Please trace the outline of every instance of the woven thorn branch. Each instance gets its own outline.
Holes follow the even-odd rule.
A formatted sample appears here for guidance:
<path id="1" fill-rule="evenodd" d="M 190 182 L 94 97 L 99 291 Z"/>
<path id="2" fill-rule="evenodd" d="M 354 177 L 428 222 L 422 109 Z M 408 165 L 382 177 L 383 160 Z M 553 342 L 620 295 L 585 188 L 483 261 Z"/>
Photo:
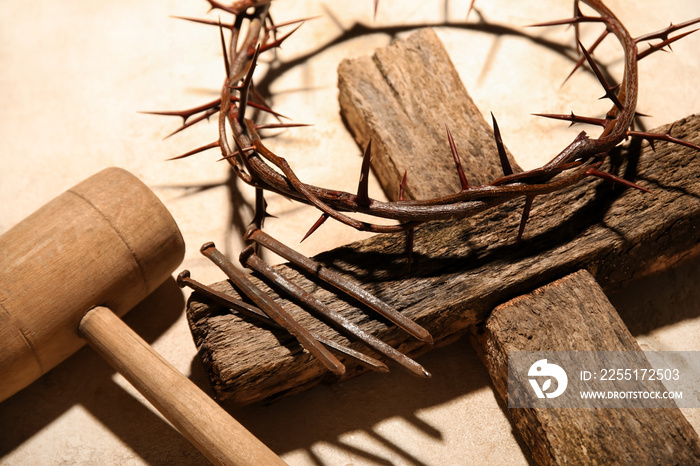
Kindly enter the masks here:
<path id="1" fill-rule="evenodd" d="M 673 25 L 659 31 L 634 38 L 616 16 L 599 0 L 580 0 L 595 11 L 597 15 L 583 14 L 576 0 L 572 18 L 533 25 L 537 26 L 578 25 L 582 23 L 601 23 L 606 29 L 588 50 L 576 37 L 582 55 L 573 71 L 587 62 L 613 105 L 604 118 L 593 118 L 576 115 L 536 114 L 540 116 L 603 127 L 602 132 L 596 139 L 582 131 L 569 145 L 542 167 L 514 174 L 509 164 L 495 116 L 493 120 L 494 135 L 504 175 L 483 186 L 469 186 L 448 127 L 446 136 L 462 187 L 458 193 L 431 199 L 385 202 L 370 198 L 367 184 L 371 155 L 371 140 L 365 151 L 356 194 L 306 184 L 299 179 L 287 161 L 266 147 L 259 133 L 260 129 L 302 126 L 295 123 L 262 124 L 245 117 L 249 106 L 280 118 L 256 91 L 252 77 L 260 54 L 276 49 L 296 31 L 305 19 L 276 25 L 270 14 L 270 1 L 240 0 L 228 5 L 209 0 L 210 7 L 234 15 L 231 23 L 184 18 L 220 27 L 226 74 L 220 98 L 195 108 L 177 112 L 152 112 L 160 114 L 181 116 L 184 122 L 177 132 L 218 113 L 219 139 L 174 158 L 187 157 L 209 149 L 220 148 L 224 160 L 228 161 L 239 178 L 256 189 L 258 211 L 253 222 L 260 228 L 266 215 L 262 198 L 264 191 L 276 192 L 290 199 L 313 205 L 321 211 L 321 216 L 304 238 L 308 237 L 329 217 L 359 230 L 380 233 L 411 230 L 419 223 L 434 220 L 470 216 L 515 198 L 525 197 L 526 201 L 518 236 L 522 236 L 532 203 L 536 196 L 565 189 L 592 175 L 638 189 L 638 185 L 598 169 L 611 150 L 633 135 L 650 141 L 661 140 L 700 148 L 666 134 L 653 134 L 634 130 L 638 92 L 638 61 L 688 35 L 692 30 L 672 36 L 675 32 L 700 22 L 700 18 Z M 609 83 L 590 54 L 610 33 L 616 37 L 624 52 L 624 74 L 620 84 Z M 380 218 L 396 220 L 398 224 L 378 224 L 358 220 L 348 215 L 354 212 Z M 296 28 L 283 35 L 278 35 L 278 29 L 297 23 Z M 660 39 L 643 51 L 638 51 L 638 44 Z M 224 29 L 232 31 L 227 45 Z"/>

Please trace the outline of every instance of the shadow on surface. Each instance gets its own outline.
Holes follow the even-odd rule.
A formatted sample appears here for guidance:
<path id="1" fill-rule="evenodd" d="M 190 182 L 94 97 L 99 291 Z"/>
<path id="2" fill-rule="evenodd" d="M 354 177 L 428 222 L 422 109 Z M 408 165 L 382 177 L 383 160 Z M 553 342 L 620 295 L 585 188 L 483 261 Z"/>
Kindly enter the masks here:
<path id="1" fill-rule="evenodd" d="M 116 372 L 89 347 L 84 347 L 26 388 L 0 404 L 0 458 L 7 455 L 50 425 L 54 421 L 76 406 L 81 405 L 144 461 L 153 464 L 165 463 L 209 464 L 201 454 L 183 437 L 141 400 L 136 398 L 112 380 Z M 174 280 L 170 279 L 125 316 L 124 321 L 139 335 L 149 343 L 155 341 L 181 316 L 184 305 L 183 294 Z M 63 445 L 72 445 L 85 450 L 105 448 L 101 446 L 67 442 Z M 67 430 L 66 437 L 72 433 Z M 87 457 L 81 453 L 78 457 Z"/>

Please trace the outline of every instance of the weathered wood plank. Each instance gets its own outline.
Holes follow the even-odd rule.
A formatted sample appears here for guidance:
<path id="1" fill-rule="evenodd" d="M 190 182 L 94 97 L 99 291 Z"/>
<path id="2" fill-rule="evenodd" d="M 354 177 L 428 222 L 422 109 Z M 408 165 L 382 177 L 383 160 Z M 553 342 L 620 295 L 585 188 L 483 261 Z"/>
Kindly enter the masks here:
<path id="1" fill-rule="evenodd" d="M 457 193 L 461 188 L 447 139 L 445 125 L 451 129 L 464 167 L 470 171 L 469 183 L 475 186 L 483 185 L 503 175 L 498 159 L 497 147 L 491 129 L 467 92 L 442 43 L 432 29 L 423 29 L 387 47 L 378 49 L 372 57 L 362 57 L 345 60 L 339 65 L 339 98 L 341 113 L 359 145 L 363 147 L 372 139 L 373 169 L 389 199 L 396 200 L 399 184 L 406 170 L 410 181 L 406 188 L 406 199 L 428 199 L 442 193 Z M 521 171 L 509 152 L 510 163 L 514 170 Z"/>
<path id="2" fill-rule="evenodd" d="M 539 464 L 603 464 L 613 462 L 624 464 L 696 464 L 700 462 L 700 441 L 697 434 L 678 408 L 631 409 L 625 408 L 574 409 L 568 408 L 520 408 L 507 410 L 515 429 Z M 478 348 L 482 348 L 481 356 L 492 378 L 493 384 L 500 398 L 508 405 L 508 354 L 513 351 L 642 351 L 593 277 L 587 271 L 579 271 L 497 307 L 486 321 L 482 331 L 474 335 Z"/>

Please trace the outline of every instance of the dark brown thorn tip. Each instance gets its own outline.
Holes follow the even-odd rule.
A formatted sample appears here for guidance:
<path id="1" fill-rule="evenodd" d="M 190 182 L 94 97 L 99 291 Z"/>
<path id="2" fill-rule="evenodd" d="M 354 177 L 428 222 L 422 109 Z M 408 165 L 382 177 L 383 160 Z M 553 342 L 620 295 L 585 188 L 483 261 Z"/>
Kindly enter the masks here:
<path id="1" fill-rule="evenodd" d="M 672 23 L 666 28 L 634 38 L 634 42 L 637 43 L 654 39 L 660 39 L 664 40 L 668 39 L 670 34 L 676 31 L 695 24 L 700 23 L 700 18 L 696 18 L 675 25 Z"/>
<path id="2" fill-rule="evenodd" d="M 259 43 L 256 47 L 255 52 L 252 58 L 247 72 L 240 90 L 238 120 L 241 127 L 245 128 L 245 114 L 249 96 L 250 89 L 254 72 L 256 67 L 260 49 Z"/>
<path id="3" fill-rule="evenodd" d="M 178 16 L 174 15 L 171 15 L 170 18 L 178 19 L 198 23 L 208 25 L 216 26 L 220 26 L 228 29 L 232 29 L 232 27 L 228 25 L 224 25 L 217 21 L 210 20 L 198 18 Z"/>
<path id="4" fill-rule="evenodd" d="M 474 7 L 475 1 L 476 0 L 471 0 L 470 4 L 469 5 L 465 19 L 465 21 L 468 21 L 470 15 Z"/>
<path id="5" fill-rule="evenodd" d="M 290 119 L 290 117 L 284 115 L 277 112 L 273 110 L 267 106 L 262 104 L 249 101 L 247 105 L 252 107 L 270 114 L 274 116 L 279 119 Z M 232 96 L 231 100 L 238 102 L 241 99 Z"/>
<path id="6" fill-rule="evenodd" d="M 234 15 L 237 15 L 241 13 L 239 10 L 231 6 L 228 6 L 215 0 L 205 0 L 209 3 L 210 7 L 210 11 L 217 9 L 224 11 L 225 11 Z"/>
<path id="7" fill-rule="evenodd" d="M 657 134 L 645 132 L 632 131 L 628 131 L 626 135 L 633 137 L 639 137 L 648 141 L 650 144 L 653 150 L 655 150 L 653 143 L 655 141 L 664 141 L 677 144 L 697 150 L 700 150 L 700 146 L 690 142 L 674 137 L 670 135 L 670 127 L 668 132 L 665 134 Z"/>
<path id="8" fill-rule="evenodd" d="M 526 26 L 529 27 L 546 27 L 564 25 L 573 25 L 584 22 L 601 22 L 605 21 L 600 17 L 586 16 L 582 15 L 576 17 L 552 21 L 533 24 Z"/>
<path id="9" fill-rule="evenodd" d="M 221 24 L 221 19 L 219 16 L 218 23 L 219 27 L 220 39 L 223 55 L 226 74 L 227 79 L 230 75 L 230 64 L 228 58 L 228 54 L 225 42 L 222 23 Z"/>
<path id="10" fill-rule="evenodd" d="M 177 116 L 183 118 L 183 123 L 187 121 L 190 117 L 196 114 L 201 112 L 205 112 L 209 110 L 216 109 L 220 106 L 221 101 L 220 97 L 214 100 L 202 105 L 184 110 L 170 111 L 140 111 L 137 113 L 153 115 L 170 116 Z"/>
<path id="11" fill-rule="evenodd" d="M 402 180 L 399 185 L 398 196 L 398 200 L 400 201 L 405 200 L 405 188 L 407 180 L 407 171 L 405 170 L 403 175 Z"/>
<path id="12" fill-rule="evenodd" d="M 642 187 L 630 181 L 624 179 L 615 175 L 605 172 L 600 171 L 595 168 L 590 168 L 586 170 L 586 174 L 592 176 L 598 177 L 605 180 L 615 183 L 622 184 L 622 185 L 640 190 L 644 192 L 651 193 L 648 189 Z"/>
<path id="13" fill-rule="evenodd" d="M 572 126 L 577 123 L 581 123 L 602 126 L 604 127 L 608 121 L 607 119 L 595 118 L 578 116 L 571 112 L 570 115 L 562 114 L 532 114 L 535 116 L 554 119 L 562 120 L 566 121 L 570 121 Z"/>
<path id="14" fill-rule="evenodd" d="M 586 60 L 585 56 L 582 54 L 577 61 L 574 67 L 571 72 L 567 76 L 562 84 L 562 87 L 573 75 L 583 64 Z M 588 50 L 591 55 L 593 52 L 607 36 L 609 32 L 606 28 L 601 34 L 595 42 L 591 46 Z"/>
<path id="15" fill-rule="evenodd" d="M 370 202 L 369 199 L 368 190 L 369 174 L 371 158 L 371 146 L 372 142 L 371 138 L 366 147 L 363 157 L 356 199 L 357 206 L 368 207 Z"/>
<path id="16" fill-rule="evenodd" d="M 498 153 L 504 176 L 507 176 L 513 174 L 513 171 L 507 156 L 498 125 L 495 116 L 491 111 L 491 113 L 493 124 L 494 135 L 498 151 Z"/>
<path id="17" fill-rule="evenodd" d="M 264 44 L 261 48 L 261 52 L 263 52 L 277 47 L 281 47 L 282 43 L 300 28 L 304 23 L 298 25 L 292 30 L 280 37 L 273 41 L 269 43 Z"/>
<path id="18" fill-rule="evenodd" d="M 620 85 L 610 86 L 597 65 L 589 53 L 580 41 L 577 42 L 588 63 L 601 85 L 605 91 L 605 96 L 603 97 L 610 99 L 621 112 L 624 109 L 622 104 L 619 100 L 615 91 Z"/>
<path id="19" fill-rule="evenodd" d="M 447 124 L 445 124 L 448 140 L 450 148 L 456 167 L 460 181 L 461 187 L 461 191 L 465 191 L 470 189 L 467 179 L 462 167 L 460 158 L 455 144 L 451 133 Z"/>
<path id="20" fill-rule="evenodd" d="M 522 239 L 529 217 L 529 216 L 534 199 L 534 196 L 526 196 L 525 203 L 520 223 L 517 238 L 516 240 L 519 244 Z"/>
<path id="21" fill-rule="evenodd" d="M 312 16 L 298 19 L 275 24 L 274 26 L 269 29 L 272 30 L 276 30 L 280 28 L 294 24 L 300 23 L 304 23 L 304 22 L 317 19 L 323 17 L 319 15 L 320 16 Z"/>
<path id="22" fill-rule="evenodd" d="M 202 121 L 207 120 L 213 115 L 219 111 L 219 106 L 214 108 L 206 111 L 206 112 L 199 116 L 183 123 L 181 126 L 163 138 L 163 139 L 167 139 L 180 132 Z"/>
<path id="23" fill-rule="evenodd" d="M 256 130 L 263 129 L 278 129 L 283 128 L 302 127 L 313 126 L 312 124 L 296 123 L 273 123 L 271 124 L 261 124 L 255 126 Z"/>
<path id="24" fill-rule="evenodd" d="M 413 253 L 415 233 L 415 228 L 411 228 L 406 231 L 406 249 L 405 247 L 407 261 L 408 271 L 410 274 L 413 261 Z"/>
<path id="25" fill-rule="evenodd" d="M 671 38 L 669 38 L 657 44 L 649 44 L 649 48 L 642 52 L 638 52 L 637 57 L 638 61 L 655 52 L 664 49 L 664 47 L 668 46 L 670 51 L 671 49 L 670 44 L 687 36 L 697 31 L 699 29 L 695 29 L 690 31 L 685 32 Z"/>
<path id="26" fill-rule="evenodd" d="M 260 188 L 255 188 L 255 210 L 254 217 L 252 222 L 257 228 L 261 229 L 263 226 L 265 218 L 270 217 L 270 216 L 267 212 L 267 203 L 264 197 L 264 191 Z"/>
<path id="27" fill-rule="evenodd" d="M 329 217 L 329 215 L 325 213 L 323 213 L 320 217 L 312 226 L 304 236 L 301 240 L 300 243 L 304 241 L 306 239 L 318 229 Z"/>
<path id="28" fill-rule="evenodd" d="M 201 152 L 218 147 L 219 147 L 219 140 L 213 142 L 192 150 L 181 155 L 166 159 L 168 161 L 182 159 Z"/>

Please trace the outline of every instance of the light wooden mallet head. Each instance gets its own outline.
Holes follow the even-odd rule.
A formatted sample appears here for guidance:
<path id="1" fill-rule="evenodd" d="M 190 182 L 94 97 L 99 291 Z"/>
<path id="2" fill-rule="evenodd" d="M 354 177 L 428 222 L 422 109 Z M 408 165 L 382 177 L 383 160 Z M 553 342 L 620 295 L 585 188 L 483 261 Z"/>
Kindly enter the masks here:
<path id="1" fill-rule="evenodd" d="M 73 187 L 44 206 L 0 237 L 0 341 L 3 349 L 0 355 L 0 402 L 25 387 L 72 354 L 84 344 L 77 331 L 80 321 L 89 309 L 99 305 L 105 306 L 121 317 L 166 280 L 184 258 L 184 242 L 175 221 L 161 202 L 144 184 L 125 170 L 110 167 Z"/>
<path id="2" fill-rule="evenodd" d="M 111 167 L 98 173 L 51 201 L 0 237 L 0 402 L 28 385 L 80 348 L 86 341 L 133 385 L 186 437 L 215 464 L 284 464 L 277 456 L 157 353 L 119 318 L 164 282 L 181 262 L 184 255 L 184 242 L 176 223 L 160 200 L 140 181 L 125 170 Z"/>

